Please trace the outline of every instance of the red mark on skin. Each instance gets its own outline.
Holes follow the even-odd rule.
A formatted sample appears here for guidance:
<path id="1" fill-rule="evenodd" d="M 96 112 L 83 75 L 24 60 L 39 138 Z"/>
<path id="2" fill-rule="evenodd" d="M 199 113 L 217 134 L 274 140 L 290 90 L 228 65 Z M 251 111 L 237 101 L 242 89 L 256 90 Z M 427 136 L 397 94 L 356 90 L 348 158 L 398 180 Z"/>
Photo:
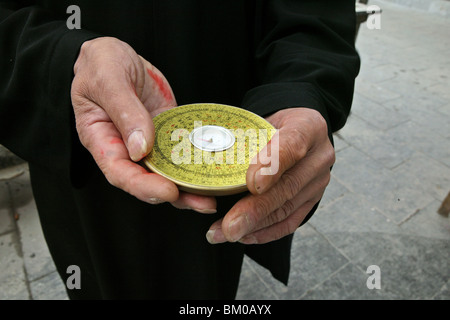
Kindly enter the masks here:
<path id="1" fill-rule="evenodd" d="M 110 144 L 114 144 L 123 143 L 123 140 L 119 138 L 115 137 L 110 140 Z"/>
<path id="2" fill-rule="evenodd" d="M 169 87 L 165 81 L 164 83 L 164 80 L 153 72 L 153 71 L 148 68 L 147 67 L 147 72 L 149 75 L 155 82 L 159 90 L 163 96 L 166 101 L 167 101 L 171 100 L 172 96 L 171 91 Z"/>

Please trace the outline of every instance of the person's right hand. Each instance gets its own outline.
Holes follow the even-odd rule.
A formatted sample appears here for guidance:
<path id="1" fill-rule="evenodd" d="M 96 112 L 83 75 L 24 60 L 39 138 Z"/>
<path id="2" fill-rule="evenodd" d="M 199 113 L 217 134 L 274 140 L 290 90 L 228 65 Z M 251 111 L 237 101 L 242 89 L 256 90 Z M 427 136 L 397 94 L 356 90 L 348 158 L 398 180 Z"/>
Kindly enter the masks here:
<path id="1" fill-rule="evenodd" d="M 159 175 L 148 171 L 136 163 L 148 154 L 152 148 L 154 139 L 154 129 L 152 118 L 158 114 L 177 105 L 173 92 L 168 82 L 161 72 L 139 55 L 127 44 L 115 38 L 101 37 L 83 43 L 77 60 L 74 66 L 75 76 L 72 83 L 71 97 L 75 115 L 77 131 L 82 144 L 91 154 L 108 181 L 113 185 L 148 203 L 155 204 L 170 201 L 176 208 L 191 209 L 204 213 L 214 213 L 217 201 L 212 197 L 206 197 L 180 192 L 174 183 Z"/>

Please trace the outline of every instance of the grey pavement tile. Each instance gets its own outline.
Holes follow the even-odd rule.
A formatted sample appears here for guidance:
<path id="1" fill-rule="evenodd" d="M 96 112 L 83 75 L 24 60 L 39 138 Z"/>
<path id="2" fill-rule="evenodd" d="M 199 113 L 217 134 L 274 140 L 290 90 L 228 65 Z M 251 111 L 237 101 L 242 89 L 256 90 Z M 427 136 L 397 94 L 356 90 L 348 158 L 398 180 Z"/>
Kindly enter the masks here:
<path id="1" fill-rule="evenodd" d="M 340 152 L 333 170 L 334 176 L 351 191 L 360 194 L 370 203 L 370 207 L 375 207 L 386 216 L 398 223 L 406 219 L 419 209 L 423 208 L 433 200 L 432 196 L 423 192 L 409 185 L 401 175 L 394 175 L 392 171 L 385 168 L 378 162 L 353 147 L 349 147 Z"/>
<path id="2" fill-rule="evenodd" d="M 441 239 L 450 241 L 450 219 L 441 215 L 436 212 L 440 206 L 442 201 L 435 200 L 412 216 L 412 217 L 400 225 L 402 231 L 409 234 L 413 234 L 418 236 L 432 238 Z"/>
<path id="3" fill-rule="evenodd" d="M 441 44 L 431 43 L 423 43 L 422 46 L 429 47 L 429 53 L 424 57 L 416 57 L 407 59 L 406 63 L 403 63 L 405 67 L 409 70 L 415 71 L 419 75 L 423 75 L 430 79 L 434 79 L 437 81 L 442 81 L 441 77 L 434 78 L 432 72 L 434 67 L 439 66 L 443 71 L 448 70 L 450 62 L 447 53 L 449 48 L 443 49 Z"/>
<path id="4" fill-rule="evenodd" d="M 68 300 L 68 296 L 65 290 L 65 286 L 58 273 L 55 271 L 35 281 L 30 282 L 30 288 L 33 301 L 34 300 Z"/>
<path id="5" fill-rule="evenodd" d="M 384 181 L 384 185 L 378 185 L 372 194 L 368 197 L 372 203 L 374 203 L 378 209 L 397 223 L 401 223 L 429 204 L 433 200 L 433 196 L 414 186 L 409 184 L 408 176 L 396 174 L 393 174 L 390 178 Z"/>
<path id="6" fill-rule="evenodd" d="M 393 170 L 394 175 L 403 181 L 402 183 L 406 184 L 415 189 L 433 196 L 434 198 L 442 201 L 450 190 L 450 168 L 435 160 L 421 153 L 415 153 L 412 157 Z"/>
<path id="7" fill-rule="evenodd" d="M 0 181 L 7 181 L 15 178 L 25 173 L 28 169 L 28 165 L 27 163 L 23 163 L 21 164 L 20 164 L 9 166 L 5 168 L 1 168 L 0 171 Z"/>
<path id="8" fill-rule="evenodd" d="M 6 171 L 3 171 L 2 169 L 11 167 L 19 164 L 23 164 L 24 160 L 18 157 L 14 154 L 8 149 L 2 145 L 0 145 L 0 180 L 1 180 L 8 177 L 9 175 L 10 174 L 6 175 Z"/>
<path id="9" fill-rule="evenodd" d="M 29 295 L 24 268 L 23 262 L 20 250 L 20 244 L 14 233 L 8 233 L 0 237 L 0 300 L 29 300 Z"/>
<path id="10" fill-rule="evenodd" d="M 367 98 L 375 102 L 382 103 L 401 97 L 401 94 L 381 86 L 381 85 L 363 81 L 357 81 L 355 85 L 355 91 Z"/>
<path id="11" fill-rule="evenodd" d="M 449 86 L 450 88 L 449 82 L 447 79 L 445 82 L 441 81 L 438 83 L 434 85 L 430 86 L 426 88 L 426 92 L 430 95 L 434 95 L 446 100 L 450 101 L 450 93 Z"/>
<path id="12" fill-rule="evenodd" d="M 411 120 L 416 124 L 421 127 L 429 129 L 433 134 L 429 136 L 433 137 L 435 135 L 446 138 L 447 142 L 450 135 L 450 119 L 446 116 L 442 114 L 436 106 L 433 110 L 421 111 L 411 115 Z M 450 141 L 448 145 L 450 148 Z"/>
<path id="13" fill-rule="evenodd" d="M 7 182 L 0 182 L 0 235 L 11 231 L 15 228 L 14 224 L 13 215 L 11 211 L 10 205 L 9 194 L 9 190 Z"/>
<path id="14" fill-rule="evenodd" d="M 450 79 L 450 60 L 449 63 L 445 68 L 441 65 L 437 65 L 430 67 L 427 68 L 418 72 L 419 74 L 420 75 L 426 77 L 430 79 L 436 79 L 437 82 L 448 83 L 449 83 Z"/>
<path id="15" fill-rule="evenodd" d="M 368 232 L 361 228 L 361 231 L 355 231 L 351 232 L 345 231 L 333 232 L 329 232 L 325 235 L 334 246 L 348 258 L 350 262 L 356 266 L 361 270 L 365 272 L 370 265 L 380 265 L 391 253 L 401 250 L 397 238 L 398 233 L 391 230 L 383 230 L 383 226 L 379 226 L 379 232 Z"/>
<path id="16" fill-rule="evenodd" d="M 393 100 L 383 103 L 383 106 L 387 108 L 405 115 L 407 117 L 412 119 L 415 118 L 420 118 L 424 114 L 428 113 L 433 114 L 449 102 L 447 100 L 430 95 L 425 94 L 423 91 L 412 91 L 406 96 Z"/>
<path id="17" fill-rule="evenodd" d="M 297 230 L 293 241 L 292 252 L 291 272 L 289 280 L 288 290 L 284 293 L 280 293 L 280 297 L 284 299 L 298 299 L 308 290 L 316 286 L 338 270 L 348 262 L 347 258 L 332 246 L 326 238 L 325 238 L 311 226 L 312 225 L 308 223 Z M 318 211 L 316 214 L 320 214 Z"/>
<path id="18" fill-rule="evenodd" d="M 415 235 L 380 233 L 373 232 L 369 233 L 348 233 L 347 232 L 326 234 L 330 241 L 344 253 L 359 270 L 367 270 L 368 266 L 373 265 L 379 266 L 381 273 L 381 288 L 378 292 L 380 297 L 384 299 L 430 299 L 437 295 L 448 281 L 450 275 L 449 271 L 450 258 L 450 240 L 432 239 Z"/>
<path id="19" fill-rule="evenodd" d="M 403 96 L 409 96 L 413 92 L 421 91 L 426 92 L 440 83 L 438 79 L 430 79 L 419 74 L 417 72 L 411 71 L 412 72 L 403 73 L 398 75 L 394 78 L 378 83 L 378 85 Z M 428 92 L 426 95 L 430 95 Z"/>
<path id="20" fill-rule="evenodd" d="M 440 114 L 444 116 L 445 117 L 449 117 L 446 119 L 450 119 L 450 102 L 449 104 L 439 107 L 438 107 L 436 111 Z"/>
<path id="21" fill-rule="evenodd" d="M 350 263 L 348 263 L 340 270 L 325 280 L 319 285 L 309 291 L 300 298 L 303 300 L 321 300 L 325 299 L 330 300 L 369 300 L 382 299 L 379 290 L 375 289 L 368 289 L 366 284 L 368 276 L 359 269 Z"/>
<path id="22" fill-rule="evenodd" d="M 398 227 L 384 215 L 361 194 L 347 193 L 341 198 L 324 207 L 319 211 L 315 213 L 308 223 L 314 227 L 318 232 L 327 237 L 329 233 L 344 232 L 384 232 L 397 233 Z"/>
<path id="23" fill-rule="evenodd" d="M 342 197 L 347 193 L 349 192 L 349 190 L 335 179 L 334 179 L 332 175 L 329 183 L 320 202 L 319 207 L 319 209 L 338 199 Z"/>
<path id="24" fill-rule="evenodd" d="M 436 295 L 431 298 L 434 300 L 450 300 L 450 284 L 448 281 L 447 284 L 443 286 L 443 287 Z"/>
<path id="25" fill-rule="evenodd" d="M 23 257 L 28 276 L 30 281 L 56 270 L 56 268 L 51 257 L 44 239 L 37 214 L 35 214 L 36 210 L 34 202 L 30 202 L 29 204 L 16 210 L 20 214 L 20 218 L 18 222 L 21 240 L 23 245 Z"/>
<path id="26" fill-rule="evenodd" d="M 30 281 L 48 274 L 56 269 L 45 242 L 39 219 L 35 202 L 33 200 L 31 187 L 29 181 L 29 174 L 24 175 L 11 181 L 10 182 L 10 187 L 13 192 L 13 196 L 12 200 L 14 205 L 14 210 L 18 217 L 17 224 L 21 242 L 24 262 L 28 277 Z"/>
<path id="27" fill-rule="evenodd" d="M 369 81 L 373 83 L 378 83 L 395 78 L 401 71 L 403 67 L 392 63 L 386 64 L 379 66 L 372 66 L 371 61 L 366 61 L 364 55 L 362 55 L 361 67 L 360 72 L 358 76 L 357 81 Z"/>
<path id="28" fill-rule="evenodd" d="M 14 225 L 13 218 L 11 212 L 8 208 L 1 208 L 0 211 L 0 235 L 4 234 L 13 230 L 14 230 Z"/>
<path id="29" fill-rule="evenodd" d="M 288 286 L 286 286 L 273 278 L 269 271 L 249 259 L 248 262 L 257 276 L 251 275 L 254 280 L 258 279 L 267 286 L 269 292 L 264 296 L 268 295 L 270 298 L 274 293 L 277 299 L 297 299 L 310 289 L 316 286 L 346 264 L 349 261 L 341 254 L 323 237 L 307 223 L 296 231 L 293 243 L 291 262 L 291 269 Z M 260 288 L 260 283 L 255 286 Z"/>
<path id="30" fill-rule="evenodd" d="M 251 261 L 251 259 L 245 256 L 241 273 L 239 286 L 238 291 L 236 297 L 237 300 L 272 300 L 278 298 L 274 292 L 269 285 L 267 285 L 255 269 L 255 263 Z M 283 284 L 277 284 L 281 286 Z"/>
<path id="31" fill-rule="evenodd" d="M 333 136 L 334 144 L 334 148 L 336 153 L 345 148 L 349 146 L 348 145 L 337 132 Z"/>
<path id="32" fill-rule="evenodd" d="M 374 56 L 366 53 L 371 51 L 369 50 L 363 46 L 359 46 L 357 41 L 356 46 L 356 47 L 359 53 L 361 61 L 361 73 L 360 77 L 358 74 L 357 80 L 359 81 L 359 77 L 362 80 L 366 79 L 369 69 L 383 66 L 389 63 L 390 62 L 385 61 L 382 56 Z"/>
<path id="33" fill-rule="evenodd" d="M 418 151 L 442 163 L 448 167 L 450 167 L 450 143 L 448 138 L 445 138 L 437 134 L 429 128 L 421 126 L 414 122 L 410 121 L 389 130 L 387 132 L 395 144 L 396 143 L 406 145 L 413 150 Z"/>
<path id="34" fill-rule="evenodd" d="M 354 95 L 354 101 L 352 107 L 352 115 L 356 115 L 360 118 L 371 124 L 373 126 L 381 130 L 386 130 L 396 126 L 410 119 L 407 113 L 398 110 L 394 110 L 385 107 L 381 104 L 372 101 L 364 97 L 357 92 Z"/>
<path id="35" fill-rule="evenodd" d="M 10 195 L 8 183 L 7 181 L 0 181 L 0 209 L 10 209 L 11 205 L 10 199 Z"/>
<path id="36" fill-rule="evenodd" d="M 382 287 L 392 299 L 431 299 L 442 290 L 442 287 L 449 281 L 450 259 L 450 241 L 437 239 L 433 239 L 415 236 L 397 235 L 397 240 L 402 245 L 401 249 L 394 252 L 386 252 L 386 259 L 380 263 Z"/>
<path id="37" fill-rule="evenodd" d="M 245 256 L 244 261 L 244 268 L 243 270 L 244 274 L 242 279 L 244 282 L 240 284 L 237 296 L 240 299 L 252 299 L 255 297 L 259 297 L 262 299 L 282 299 L 284 294 L 290 289 L 282 283 L 273 278 L 271 274 L 268 270 L 261 266 L 251 259 Z M 264 290 L 264 292 L 254 292 L 252 289 L 257 290 Z M 292 290 L 304 290 L 301 288 L 295 288 Z"/>
<path id="38" fill-rule="evenodd" d="M 372 126 L 372 125 L 355 114 L 348 121 L 348 125 L 341 131 L 341 135 L 347 143 L 352 145 L 365 153 L 376 161 L 378 161 L 387 168 L 394 168 L 410 157 L 415 152 L 409 146 L 408 144 L 399 143 L 391 139 L 390 135 L 386 133 L 386 131 Z"/>

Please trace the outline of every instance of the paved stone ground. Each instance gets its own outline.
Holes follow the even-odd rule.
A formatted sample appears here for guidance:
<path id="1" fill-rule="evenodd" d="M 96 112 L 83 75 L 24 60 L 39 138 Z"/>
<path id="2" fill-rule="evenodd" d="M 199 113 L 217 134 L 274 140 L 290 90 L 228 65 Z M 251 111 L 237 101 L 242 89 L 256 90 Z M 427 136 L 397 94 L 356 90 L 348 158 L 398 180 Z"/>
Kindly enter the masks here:
<path id="1" fill-rule="evenodd" d="M 435 213 L 450 189 L 450 57 L 449 20 L 439 15 L 427 13 L 381 1 L 370 1 L 383 9 L 380 30 L 369 30 L 363 25 L 357 38 L 357 46 L 362 58 L 362 69 L 357 81 L 353 110 L 346 127 L 336 134 L 337 161 L 332 173 L 332 179 L 317 213 L 306 225 L 298 230 L 294 239 L 290 281 L 287 287 L 274 280 L 267 271 L 249 259 L 245 259 L 238 295 L 238 299 L 450 299 L 450 220 Z M 0 299 L 66 299 L 64 287 L 56 272 L 43 239 L 30 187 L 26 165 L 20 164 L 0 172 L 0 177 L 10 177 L 0 182 Z M 371 264 L 379 267 L 381 288 L 369 290 L 366 283 L 370 275 L 366 271 Z"/>

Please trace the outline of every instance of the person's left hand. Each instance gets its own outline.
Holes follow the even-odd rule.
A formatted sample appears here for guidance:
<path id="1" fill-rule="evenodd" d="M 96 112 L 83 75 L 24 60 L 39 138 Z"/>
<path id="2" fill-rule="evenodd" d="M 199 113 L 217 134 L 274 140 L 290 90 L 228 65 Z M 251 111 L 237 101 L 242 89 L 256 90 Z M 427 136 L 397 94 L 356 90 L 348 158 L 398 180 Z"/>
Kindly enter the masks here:
<path id="1" fill-rule="evenodd" d="M 300 225 L 308 213 L 321 198 L 330 179 L 330 169 L 335 160 L 334 149 L 328 137 L 328 129 L 325 119 L 316 110 L 305 108 L 293 108 L 278 111 L 266 119 L 279 129 L 271 141 L 278 138 L 279 148 L 272 148 L 271 152 L 278 152 L 279 163 L 271 163 L 270 166 L 276 170 L 269 175 L 261 175 L 259 170 L 268 166 L 262 164 L 260 160 L 260 154 L 267 154 L 264 149 L 259 153 L 257 163 L 251 164 L 247 172 L 247 186 L 251 193 L 236 203 L 224 218 L 213 223 L 206 236 L 211 244 L 238 241 L 245 244 L 265 243 L 279 239 L 294 232 Z M 271 156 L 272 162 L 278 158 Z"/>

